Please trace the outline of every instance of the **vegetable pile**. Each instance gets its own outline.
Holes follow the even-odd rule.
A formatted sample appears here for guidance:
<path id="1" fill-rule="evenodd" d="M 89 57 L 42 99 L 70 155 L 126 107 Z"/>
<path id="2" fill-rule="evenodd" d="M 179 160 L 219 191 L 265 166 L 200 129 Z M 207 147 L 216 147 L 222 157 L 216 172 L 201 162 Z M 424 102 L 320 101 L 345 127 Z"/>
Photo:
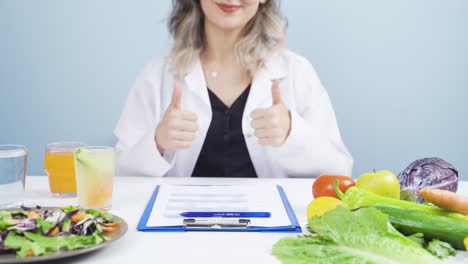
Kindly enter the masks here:
<path id="1" fill-rule="evenodd" d="M 119 227 L 119 223 L 113 222 L 110 214 L 91 209 L 85 210 L 72 206 L 61 208 L 50 211 L 38 208 L 25 208 L 15 211 L 0 211 L 0 254 L 7 254 L 16 253 L 17 258 L 24 258 L 30 256 L 48 255 L 53 254 L 59 251 L 67 251 L 76 249 L 92 247 L 102 243 L 108 239 L 105 234 L 114 230 Z"/>
<path id="2" fill-rule="evenodd" d="M 273 254 L 284 263 L 434 263 L 443 263 L 442 259 L 456 255 L 456 250 L 468 250 L 468 198 L 455 193 L 458 185 L 458 173 L 452 166 L 441 159 L 431 158 L 416 161 L 401 173 L 398 177 L 390 171 L 377 171 L 363 174 L 355 181 L 347 176 L 331 175 L 322 175 L 317 178 L 312 187 L 313 200 L 307 206 L 308 234 L 295 238 L 283 238 L 273 246 Z M 402 191 L 401 188 L 410 188 Z"/>

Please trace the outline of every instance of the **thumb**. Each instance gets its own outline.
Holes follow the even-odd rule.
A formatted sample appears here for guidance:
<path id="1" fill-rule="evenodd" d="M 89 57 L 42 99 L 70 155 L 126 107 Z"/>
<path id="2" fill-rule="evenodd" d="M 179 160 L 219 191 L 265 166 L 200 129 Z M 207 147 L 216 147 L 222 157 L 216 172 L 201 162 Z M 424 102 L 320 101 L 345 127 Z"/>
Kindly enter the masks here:
<path id="1" fill-rule="evenodd" d="M 180 109 L 181 107 L 182 89 L 179 82 L 177 81 L 175 81 L 174 86 L 174 88 L 171 101 L 171 107 L 176 109 Z"/>
<path id="2" fill-rule="evenodd" d="M 277 80 L 273 80 L 272 83 L 272 97 L 273 105 L 281 104 L 282 102 L 279 86 L 279 81 Z"/>

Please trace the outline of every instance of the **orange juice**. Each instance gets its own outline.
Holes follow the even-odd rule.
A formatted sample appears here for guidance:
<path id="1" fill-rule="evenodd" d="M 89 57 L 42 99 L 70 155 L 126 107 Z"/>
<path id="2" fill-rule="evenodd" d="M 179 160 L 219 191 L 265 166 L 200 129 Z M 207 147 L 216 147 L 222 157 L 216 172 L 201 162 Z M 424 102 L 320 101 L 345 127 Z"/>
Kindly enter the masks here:
<path id="1" fill-rule="evenodd" d="M 60 194 L 67 193 L 76 193 L 76 185 L 75 172 L 74 159 L 73 152 L 68 152 L 46 152 L 45 157 L 45 169 L 48 173 L 50 188 L 51 192 Z"/>
<path id="2" fill-rule="evenodd" d="M 76 148 L 86 146 L 85 144 L 76 142 L 58 142 L 54 143 L 49 143 L 46 148 L 45 152 L 44 165 L 45 171 L 48 173 L 50 189 L 55 196 L 64 197 L 76 196 L 77 187 L 76 186 L 75 169 L 74 152 Z"/>

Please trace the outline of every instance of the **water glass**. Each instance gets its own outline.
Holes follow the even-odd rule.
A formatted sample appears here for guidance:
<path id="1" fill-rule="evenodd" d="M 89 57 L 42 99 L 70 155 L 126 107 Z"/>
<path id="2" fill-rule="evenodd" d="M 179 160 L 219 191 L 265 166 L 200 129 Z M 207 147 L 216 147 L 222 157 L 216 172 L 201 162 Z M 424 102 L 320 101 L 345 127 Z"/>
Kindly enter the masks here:
<path id="1" fill-rule="evenodd" d="M 23 204 L 24 196 L 25 180 L 27 164 L 27 150 L 24 146 L 18 145 L 0 145 L 0 209 L 12 208 L 21 206 Z"/>

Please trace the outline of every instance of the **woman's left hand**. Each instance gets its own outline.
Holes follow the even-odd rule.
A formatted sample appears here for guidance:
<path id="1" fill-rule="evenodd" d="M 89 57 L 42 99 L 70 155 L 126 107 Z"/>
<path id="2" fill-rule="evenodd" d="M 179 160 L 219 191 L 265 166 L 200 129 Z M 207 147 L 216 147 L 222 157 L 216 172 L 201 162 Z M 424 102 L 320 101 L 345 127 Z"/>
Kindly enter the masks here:
<path id="1" fill-rule="evenodd" d="M 259 144 L 263 145 L 278 146 L 282 145 L 286 140 L 289 135 L 291 127 L 291 119 L 290 112 L 283 103 L 280 93 L 278 80 L 273 80 L 272 93 L 273 103 L 270 108 L 263 108 L 257 109 L 250 114 L 252 119 L 251 125 L 255 131 L 255 135 L 258 139 Z"/>

